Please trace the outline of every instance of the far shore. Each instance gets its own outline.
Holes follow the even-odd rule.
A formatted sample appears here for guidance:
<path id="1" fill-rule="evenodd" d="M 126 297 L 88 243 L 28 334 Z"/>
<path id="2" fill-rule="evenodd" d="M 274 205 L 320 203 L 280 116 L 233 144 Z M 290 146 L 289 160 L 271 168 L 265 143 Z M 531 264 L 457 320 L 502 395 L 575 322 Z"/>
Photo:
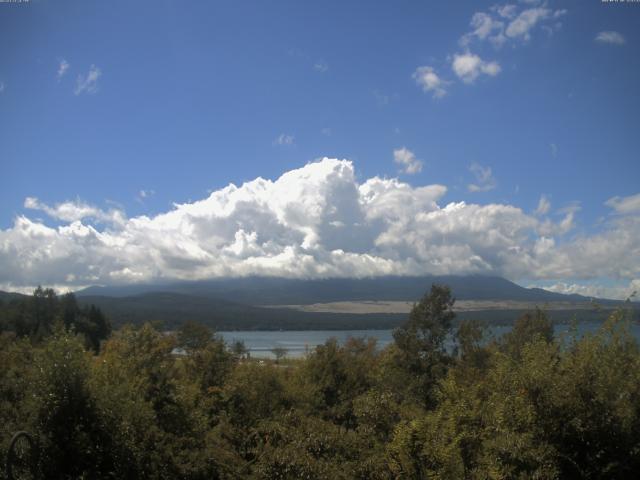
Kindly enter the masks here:
<path id="1" fill-rule="evenodd" d="M 306 312 L 323 313 L 368 314 L 408 314 L 415 303 L 404 301 L 343 301 L 339 302 L 320 303 L 297 305 L 261 305 L 265 308 L 284 308 Z M 594 310 L 594 304 L 587 302 L 557 302 L 539 303 L 523 301 L 497 300 L 460 300 L 454 304 L 454 311 L 462 312 L 508 310 L 531 310 L 537 307 L 549 310 Z"/>

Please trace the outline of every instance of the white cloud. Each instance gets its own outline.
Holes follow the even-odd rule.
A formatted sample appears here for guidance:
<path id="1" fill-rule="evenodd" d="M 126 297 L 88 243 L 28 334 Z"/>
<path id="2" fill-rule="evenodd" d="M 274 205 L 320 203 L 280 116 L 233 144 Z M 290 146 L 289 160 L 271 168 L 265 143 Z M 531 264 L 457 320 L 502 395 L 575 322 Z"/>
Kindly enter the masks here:
<path id="1" fill-rule="evenodd" d="M 295 141 L 295 137 L 292 135 L 282 133 L 273 141 L 274 146 L 275 145 L 289 146 L 294 145 Z"/>
<path id="2" fill-rule="evenodd" d="M 321 129 L 321 134 L 327 136 L 331 136 L 332 134 L 332 129 L 328 127 L 326 127 Z"/>
<path id="3" fill-rule="evenodd" d="M 329 68 L 328 64 L 322 60 L 319 60 L 314 63 L 313 68 L 316 71 L 320 73 L 325 73 Z"/>
<path id="4" fill-rule="evenodd" d="M 521 38 L 525 40 L 529 40 L 531 31 L 541 20 L 548 19 L 554 15 L 550 9 L 542 7 L 537 7 L 522 11 L 518 16 L 509 23 L 505 31 L 506 36 L 510 38 Z"/>
<path id="5" fill-rule="evenodd" d="M 470 172 L 475 176 L 476 183 L 467 185 L 470 192 L 485 192 L 493 189 L 498 185 L 492 173 L 492 169 L 489 167 L 484 167 L 477 163 L 473 163 L 469 168 Z"/>
<path id="6" fill-rule="evenodd" d="M 561 9 L 553 12 L 553 18 L 556 19 L 557 19 L 567 14 L 569 10 L 565 9 Z"/>
<path id="7" fill-rule="evenodd" d="M 422 66 L 417 68 L 412 77 L 416 82 L 426 92 L 431 92 L 434 99 L 441 98 L 446 95 L 446 82 L 441 79 L 433 68 L 429 66 Z"/>
<path id="8" fill-rule="evenodd" d="M 65 75 L 68 70 L 70 66 L 70 65 L 65 59 L 61 59 L 58 66 L 57 75 L 58 80 L 59 80 Z"/>
<path id="9" fill-rule="evenodd" d="M 556 211 L 557 214 L 563 215 L 563 218 L 559 222 L 554 222 L 547 218 L 540 223 L 537 228 L 537 233 L 544 237 L 563 236 L 575 228 L 575 219 L 576 215 L 581 209 L 579 202 L 574 202 Z M 534 213 L 537 216 L 542 216 L 547 214 L 550 207 L 550 203 L 546 197 L 542 196 L 539 202 L 538 207 Z"/>
<path id="10" fill-rule="evenodd" d="M 567 206 L 562 208 L 558 210 L 558 213 L 565 215 L 563 219 L 559 222 L 557 232 L 561 235 L 567 233 L 573 229 L 575 225 L 575 217 L 576 213 L 580 211 L 581 207 L 579 202 L 573 202 Z"/>
<path id="11" fill-rule="evenodd" d="M 550 35 L 561 28 L 562 24 L 559 19 L 568 13 L 566 9 L 553 10 L 547 7 L 548 2 L 534 0 L 522 2 L 526 6 L 515 4 L 493 5 L 487 12 L 479 11 L 473 14 L 469 23 L 471 29 L 458 40 L 465 53 L 453 55 L 451 62 L 452 69 L 456 76 L 465 83 L 472 85 L 480 75 L 494 76 L 498 75 L 502 69 L 498 60 L 486 61 L 476 54 L 470 52 L 473 43 L 489 42 L 497 49 L 508 43 L 515 44 L 530 40 L 533 31 L 538 25 Z M 446 87 L 450 82 L 444 82 L 432 66 L 421 66 L 414 72 L 413 77 L 425 92 L 433 92 L 433 98 L 441 98 L 448 92 Z"/>
<path id="12" fill-rule="evenodd" d="M 78 75 L 74 92 L 75 95 L 79 95 L 83 93 L 91 94 L 95 94 L 98 90 L 98 81 L 102 74 L 101 70 L 94 65 L 92 65 L 86 75 Z"/>
<path id="13" fill-rule="evenodd" d="M 38 285 L 78 286 L 178 279 L 191 280 L 230 276 L 267 275 L 302 278 L 361 277 L 381 275 L 458 274 L 480 273 L 501 275 L 514 280 L 558 281 L 609 278 L 629 281 L 640 278 L 640 213 L 610 216 L 597 233 L 562 236 L 568 214 L 578 215 L 574 204 L 557 224 L 552 224 L 544 235 L 540 227 L 548 222 L 509 204 L 440 203 L 447 190 L 443 185 L 412 186 L 399 180 L 375 177 L 359 181 L 351 161 L 325 159 L 288 172 L 274 180 L 258 178 L 239 186 L 229 185 L 198 201 L 175 205 L 170 211 L 154 216 L 122 217 L 120 222 L 107 221 L 114 215 L 78 201 L 48 206 L 33 197 L 26 202 L 29 208 L 36 208 L 64 223 L 54 226 L 19 215 L 12 226 L 0 231 L 0 284 L 12 289 Z"/>
<path id="14" fill-rule="evenodd" d="M 492 76 L 495 76 L 500 73 L 501 69 L 500 65 L 496 61 L 487 62 L 483 60 L 477 55 L 468 52 L 463 54 L 455 54 L 452 63 L 452 68 L 455 74 L 464 82 L 470 84 L 474 82 L 481 74 Z"/>
<path id="15" fill-rule="evenodd" d="M 416 158 L 414 153 L 405 147 L 393 150 L 394 162 L 401 167 L 401 172 L 407 174 L 415 174 L 421 172 L 423 165 L 422 161 Z"/>
<path id="16" fill-rule="evenodd" d="M 550 148 L 551 156 L 554 158 L 556 158 L 558 153 L 558 149 L 557 144 L 553 143 L 550 144 Z"/>
<path id="17" fill-rule="evenodd" d="M 608 299 L 626 300 L 636 293 L 632 300 L 636 301 L 640 292 L 640 279 L 634 279 L 625 285 L 621 285 L 609 286 L 591 282 L 587 283 L 577 283 L 559 282 L 548 285 L 544 285 L 540 287 L 553 292 L 565 294 L 578 294 L 586 297 Z"/>
<path id="18" fill-rule="evenodd" d="M 154 195 L 155 195 L 155 191 L 151 189 L 142 189 L 137 193 L 136 200 L 140 201 L 138 202 L 142 202 L 146 199 Z"/>
<path id="19" fill-rule="evenodd" d="M 621 45 L 625 44 L 625 40 L 622 34 L 618 32 L 614 31 L 601 31 L 596 35 L 595 40 L 600 43 L 610 44 L 617 45 Z"/>
<path id="20" fill-rule="evenodd" d="M 567 13 L 567 9 L 552 10 L 546 7 L 546 3 L 538 7 L 541 2 L 530 2 L 529 6 L 518 12 L 520 6 L 514 4 L 498 5 L 492 6 L 488 12 L 477 12 L 473 14 L 470 23 L 472 30 L 461 37 L 460 44 L 466 48 L 474 39 L 481 42 L 488 40 L 496 47 L 500 47 L 509 41 L 530 40 L 532 31 L 538 24 L 550 34 L 562 26 L 558 20 Z"/>
<path id="21" fill-rule="evenodd" d="M 621 197 L 617 196 L 610 199 L 605 202 L 605 206 L 606 205 L 615 210 L 616 213 L 621 214 L 627 214 L 640 213 L 640 193 L 625 197 Z"/>
<path id="22" fill-rule="evenodd" d="M 470 25 L 476 29 L 472 33 L 478 37 L 478 38 L 483 39 L 487 38 L 495 30 L 501 30 L 503 26 L 502 22 L 492 19 L 490 15 L 480 12 L 476 12 L 472 17 Z"/>
<path id="23" fill-rule="evenodd" d="M 501 18 L 511 19 L 515 17 L 517 12 L 517 6 L 512 4 L 508 4 L 501 6 L 495 6 L 494 9 L 498 14 Z"/>
<path id="24" fill-rule="evenodd" d="M 546 215 L 549 211 L 551 207 L 551 203 L 549 199 L 546 195 L 541 195 L 540 199 L 539 200 L 538 205 L 534 213 L 539 216 Z"/>
<path id="25" fill-rule="evenodd" d="M 2 83 L 0 80 L 0 93 L 3 93 L 5 89 L 5 85 L 3 81 Z"/>
<path id="26" fill-rule="evenodd" d="M 460 39 L 460 43 L 462 46 L 466 46 L 475 38 L 482 40 L 489 39 L 495 44 L 501 44 L 504 40 L 503 29 L 504 31 L 504 24 L 502 21 L 495 19 L 489 14 L 482 12 L 475 12 L 471 19 L 470 25 L 473 29 L 472 31 L 466 34 Z"/>
<path id="27" fill-rule="evenodd" d="M 98 221 L 117 224 L 124 224 L 126 218 L 123 212 L 118 209 L 112 209 L 108 211 L 104 211 L 96 207 L 83 202 L 78 199 L 74 201 L 70 201 L 56 204 L 52 207 L 39 201 L 37 197 L 26 197 L 24 203 L 24 207 L 28 209 L 43 211 L 51 218 L 67 222 L 73 222 L 82 220 L 86 218 L 92 218 Z"/>

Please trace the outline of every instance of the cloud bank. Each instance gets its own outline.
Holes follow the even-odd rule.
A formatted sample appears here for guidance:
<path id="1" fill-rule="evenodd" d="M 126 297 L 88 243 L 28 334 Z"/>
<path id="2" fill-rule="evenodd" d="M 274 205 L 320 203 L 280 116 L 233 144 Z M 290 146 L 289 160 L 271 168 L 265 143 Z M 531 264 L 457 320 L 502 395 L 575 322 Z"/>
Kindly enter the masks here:
<path id="1" fill-rule="evenodd" d="M 640 216 L 620 198 L 611 203 L 619 210 L 597 234 L 568 236 L 576 209 L 566 214 L 570 225 L 557 224 L 543 215 L 545 208 L 532 215 L 515 206 L 502 204 L 441 203 L 448 189 L 443 185 L 412 186 L 399 180 L 376 177 L 358 181 L 352 162 L 326 158 L 285 173 L 275 181 L 259 178 L 238 187 L 232 184 L 197 202 L 180 204 L 162 215 L 126 218 L 122 212 L 104 211 L 81 202 L 67 202 L 50 207 L 31 197 L 25 201 L 26 208 L 36 208 L 63 224 L 53 227 L 23 215 L 16 218 L 12 227 L 0 231 L 0 284 L 5 288 L 20 288 L 40 284 L 78 287 L 86 285 L 264 275 L 298 278 L 361 277 L 381 275 L 460 274 L 496 274 L 512 279 L 612 278 L 633 280 L 640 278 Z"/>

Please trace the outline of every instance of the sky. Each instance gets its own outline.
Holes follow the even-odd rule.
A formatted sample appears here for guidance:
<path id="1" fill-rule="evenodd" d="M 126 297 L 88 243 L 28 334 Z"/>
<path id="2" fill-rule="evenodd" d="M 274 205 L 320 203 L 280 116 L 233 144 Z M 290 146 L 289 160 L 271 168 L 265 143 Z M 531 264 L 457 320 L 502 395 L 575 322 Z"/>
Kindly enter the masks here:
<path id="1" fill-rule="evenodd" d="M 499 274 L 524 286 L 540 286 L 556 291 L 624 299 L 640 286 L 640 3 L 593 0 L 487 2 L 383 1 L 101 1 L 96 0 L 0 2 L 0 289 L 24 291 L 41 284 L 65 290 L 98 285 L 252 275 L 318 278 L 385 275 Z"/>

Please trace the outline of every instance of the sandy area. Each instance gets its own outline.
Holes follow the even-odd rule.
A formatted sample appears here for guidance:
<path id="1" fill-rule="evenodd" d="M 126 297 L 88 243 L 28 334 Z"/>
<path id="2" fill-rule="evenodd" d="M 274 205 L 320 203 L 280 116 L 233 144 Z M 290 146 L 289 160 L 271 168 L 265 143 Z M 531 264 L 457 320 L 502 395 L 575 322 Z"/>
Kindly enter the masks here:
<path id="1" fill-rule="evenodd" d="M 395 301 L 353 301 L 351 302 L 338 302 L 320 303 L 305 305 L 269 305 L 263 307 L 272 308 L 286 308 L 308 312 L 366 314 L 377 313 L 408 313 L 413 306 L 413 302 Z M 590 303 L 554 302 L 543 304 L 519 301 L 479 300 L 462 300 L 455 303 L 454 310 L 461 311 L 506 310 L 526 310 L 533 309 L 537 306 L 551 310 L 564 310 L 587 309 L 594 308 Z"/>

